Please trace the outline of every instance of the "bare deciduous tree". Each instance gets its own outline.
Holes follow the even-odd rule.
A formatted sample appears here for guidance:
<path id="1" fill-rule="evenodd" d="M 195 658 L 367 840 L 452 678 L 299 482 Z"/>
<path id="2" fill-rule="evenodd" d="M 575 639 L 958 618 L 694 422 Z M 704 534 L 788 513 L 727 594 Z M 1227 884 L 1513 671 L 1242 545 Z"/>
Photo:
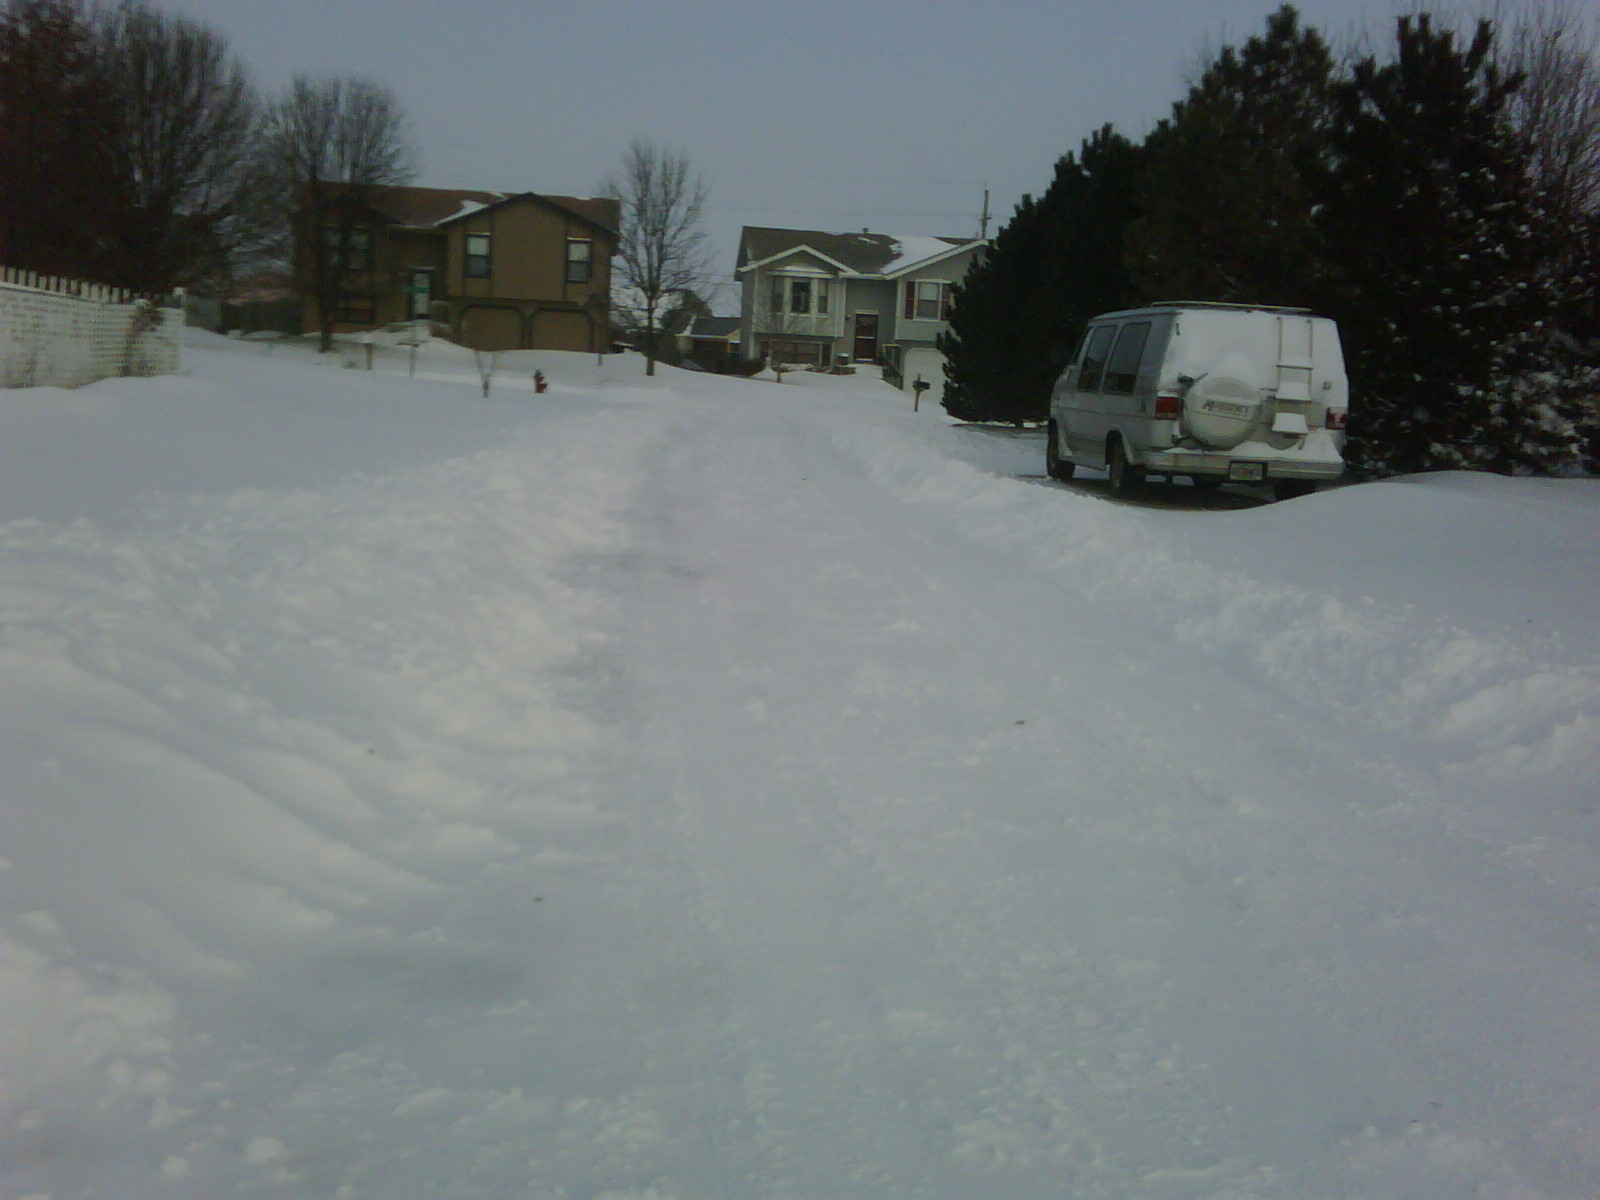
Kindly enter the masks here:
<path id="1" fill-rule="evenodd" d="M 7 0 L 0 4 L 0 200 L 0 260 L 8 265 L 51 274 L 97 279 L 104 268 L 103 216 L 110 208 L 111 155 L 103 147 L 112 105 L 105 88 L 92 24 L 78 0 Z"/>
<path id="2" fill-rule="evenodd" d="M 1522 76 L 1522 83 L 1509 101 L 1508 116 L 1528 147 L 1532 177 L 1543 186 L 1558 220 L 1571 223 L 1600 209 L 1600 64 L 1600 26 L 1586 24 L 1571 0 L 1551 0 L 1495 12 L 1502 32 L 1500 56 L 1504 71 Z"/>
<path id="3" fill-rule="evenodd" d="M 192 21 L 159 13 L 140 0 L 126 0 L 114 7 L 77 0 L 5 0 L 0 3 L 0 216 L 0 254 L 11 264 L 149 291 L 202 283 L 221 275 L 259 233 L 248 180 L 255 141 L 256 102 L 246 74 L 217 35 Z"/>
<path id="4" fill-rule="evenodd" d="M 620 201 L 622 212 L 617 283 L 636 307 L 647 359 L 647 374 L 654 374 L 661 317 L 671 297 L 689 290 L 704 295 L 711 272 L 711 254 L 702 223 L 707 187 L 684 153 L 636 139 L 625 156 L 621 174 L 605 181 L 604 194 Z"/>
<path id="5" fill-rule="evenodd" d="M 106 13 L 102 32 L 108 84 L 116 102 L 109 140 L 123 182 L 114 234 L 115 284 L 159 291 L 225 276 L 242 251 L 260 236 L 251 203 L 259 105 L 247 74 L 218 35 L 192 21 L 156 11 L 140 0 L 128 0 Z"/>
<path id="6" fill-rule="evenodd" d="M 1530 177 L 1538 190 L 1546 229 L 1546 251 L 1540 290 L 1550 303 L 1546 330 L 1530 340 L 1536 345 L 1534 362 L 1513 385 L 1544 411 L 1558 410 L 1570 424 L 1566 437 L 1578 441 L 1591 464 L 1600 460 L 1600 399 L 1594 386 L 1600 366 L 1600 285 L 1595 266 L 1600 260 L 1600 21 L 1586 16 L 1573 0 L 1523 0 L 1522 7 L 1499 15 L 1508 32 L 1503 53 L 1506 69 L 1522 76 L 1522 84 L 1510 101 L 1509 116 L 1526 149 Z"/>
<path id="7" fill-rule="evenodd" d="M 296 274 L 316 302 L 322 350 L 331 350 L 334 325 L 351 300 L 354 288 L 371 275 L 369 220 L 372 188 L 409 183 L 413 173 L 413 159 L 404 115 L 392 91 L 368 79 L 314 78 L 296 77 L 286 94 L 270 108 L 266 143 L 297 242 Z"/>

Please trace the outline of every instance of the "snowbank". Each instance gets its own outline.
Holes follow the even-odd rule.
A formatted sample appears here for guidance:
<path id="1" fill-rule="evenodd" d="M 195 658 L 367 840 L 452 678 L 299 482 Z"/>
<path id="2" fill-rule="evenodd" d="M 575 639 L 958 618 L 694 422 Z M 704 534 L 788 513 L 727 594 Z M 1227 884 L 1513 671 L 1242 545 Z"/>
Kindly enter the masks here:
<path id="1" fill-rule="evenodd" d="M 1592 598 L 1600 587 L 1600 481 L 1521 479 L 1446 473 L 1338 489 L 1292 503 L 1239 512 L 1165 512 L 1119 506 L 1063 489 L 1046 505 L 1016 475 L 1039 470 L 1042 449 L 1031 441 L 1015 443 L 1009 461 L 974 464 L 949 428 L 900 420 L 880 431 L 855 422 L 834 425 L 836 441 L 867 464 L 875 479 L 899 498 L 940 507 L 967 535 L 1012 549 L 1041 569 L 1061 574 L 1075 594 L 1091 605 L 1135 606 L 1151 636 L 1167 636 L 1204 654 L 1247 664 L 1291 701 L 1373 733 L 1398 727 L 1435 735 L 1446 766 L 1472 773 L 1535 775 L 1584 792 L 1600 774 L 1600 739 L 1589 715 L 1600 708 L 1600 639 L 1592 625 Z"/>
<path id="2" fill-rule="evenodd" d="M 0 1163 L 7 1197 L 860 1196 L 1431 1197 L 1460 1194 L 1568 1200 L 1600 1189 L 1600 978 L 1592 904 L 1599 894 L 1600 484 L 1440 474 L 1234 512 L 1129 507 L 1044 480 L 1036 434 L 1002 438 L 952 425 L 871 379 L 788 373 L 782 387 L 557 353 L 502 355 L 486 400 L 470 353 L 442 344 L 364 352 L 191 336 L 188 376 L 0 393 L 0 806 Z"/>

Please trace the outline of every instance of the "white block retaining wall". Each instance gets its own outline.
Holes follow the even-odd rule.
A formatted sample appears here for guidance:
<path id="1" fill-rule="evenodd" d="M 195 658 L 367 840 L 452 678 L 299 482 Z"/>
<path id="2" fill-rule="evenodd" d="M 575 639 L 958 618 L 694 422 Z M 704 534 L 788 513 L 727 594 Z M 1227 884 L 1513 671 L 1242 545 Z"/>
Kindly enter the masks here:
<path id="1" fill-rule="evenodd" d="M 37 275 L 9 268 L 0 268 L 0 387 L 56 386 L 73 387 L 114 376 L 171 374 L 179 369 L 181 335 L 184 322 L 181 295 L 164 302 L 138 298 L 118 289 Z"/>

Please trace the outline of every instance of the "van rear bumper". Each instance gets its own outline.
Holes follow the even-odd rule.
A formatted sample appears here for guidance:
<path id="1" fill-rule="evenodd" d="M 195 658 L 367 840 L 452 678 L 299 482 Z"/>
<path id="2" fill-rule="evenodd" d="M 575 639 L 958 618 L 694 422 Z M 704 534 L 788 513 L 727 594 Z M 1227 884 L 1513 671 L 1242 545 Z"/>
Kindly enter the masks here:
<path id="1" fill-rule="evenodd" d="M 1337 453 L 1317 452 L 1313 450 L 1285 451 L 1259 443 L 1247 442 L 1226 452 L 1180 449 L 1146 452 L 1140 464 L 1146 472 L 1157 474 L 1214 476 L 1227 479 L 1232 463 L 1261 464 L 1264 479 L 1331 481 L 1339 479 L 1344 471 L 1344 461 Z"/>

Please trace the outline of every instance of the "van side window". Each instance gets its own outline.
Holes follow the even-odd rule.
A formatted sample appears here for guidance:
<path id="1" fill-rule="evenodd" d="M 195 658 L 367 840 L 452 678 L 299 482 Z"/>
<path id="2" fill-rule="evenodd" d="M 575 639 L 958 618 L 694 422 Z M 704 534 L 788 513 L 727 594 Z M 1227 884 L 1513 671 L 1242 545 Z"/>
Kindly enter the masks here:
<path id="1" fill-rule="evenodd" d="M 1104 391 L 1109 394 L 1129 394 L 1133 393 L 1141 359 L 1152 327 L 1150 322 L 1135 322 L 1123 326 L 1107 365 L 1104 378 Z"/>
<path id="2" fill-rule="evenodd" d="M 1090 331 L 1087 325 L 1080 333 L 1078 340 L 1074 345 L 1071 353 L 1066 362 L 1066 370 L 1077 370 L 1081 372 L 1084 349 L 1088 339 Z"/>
<path id="3" fill-rule="evenodd" d="M 1088 335 L 1078 380 L 1078 390 L 1091 392 L 1100 390 L 1101 379 L 1106 363 L 1106 357 L 1117 327 L 1108 325 L 1094 328 Z"/>

